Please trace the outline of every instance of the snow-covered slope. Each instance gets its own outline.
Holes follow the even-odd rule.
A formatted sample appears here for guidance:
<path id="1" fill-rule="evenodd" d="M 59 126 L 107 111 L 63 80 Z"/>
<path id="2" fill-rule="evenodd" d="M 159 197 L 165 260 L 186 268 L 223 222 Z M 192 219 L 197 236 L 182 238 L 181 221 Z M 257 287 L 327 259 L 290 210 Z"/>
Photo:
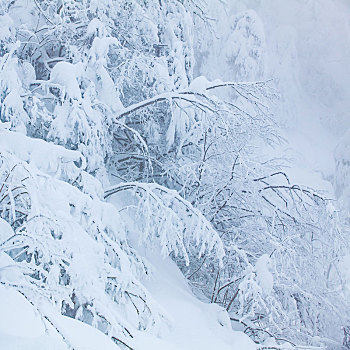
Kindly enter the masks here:
<path id="1" fill-rule="evenodd" d="M 266 1 L 258 0 L 206 1 L 72 0 L 0 1 L 0 349 L 151 350 L 249 350 L 265 348 L 340 348 L 348 322 L 348 239 L 342 213 L 317 190 L 325 190 L 332 195 L 332 182 L 336 184 L 336 195 L 346 197 L 349 171 L 349 95 L 347 88 L 350 75 L 344 63 L 350 57 L 349 40 L 348 3 L 344 0 Z"/>
<path id="2" fill-rule="evenodd" d="M 145 284 L 155 299 L 167 312 L 173 324 L 170 330 L 164 337 L 165 342 L 163 347 L 159 347 L 159 350 L 166 349 L 186 350 L 201 349 L 205 350 L 216 349 L 224 350 L 237 349 L 251 350 L 256 349 L 256 346 L 248 336 L 241 332 L 236 332 L 232 330 L 230 321 L 225 310 L 214 304 L 209 304 L 199 301 L 192 293 L 186 280 L 174 263 L 169 258 L 164 259 L 158 253 L 152 252 L 148 258 L 155 268 L 153 276 Z M 150 346 L 150 350 L 155 348 Z"/>
<path id="3" fill-rule="evenodd" d="M 241 332 L 233 331 L 227 313 L 215 304 L 206 304 L 195 298 L 182 274 L 174 263 L 168 258 L 163 258 L 157 252 L 152 252 L 150 259 L 154 269 L 152 276 L 144 283 L 154 299 L 164 308 L 171 323 L 170 328 L 160 337 L 153 336 L 144 332 L 137 332 L 128 344 L 135 350 L 191 350 L 195 349 L 208 350 L 216 349 L 225 350 L 253 350 L 257 347 L 248 336 Z M 115 350 L 120 348 L 101 332 L 86 324 L 59 314 L 51 314 L 50 320 L 60 329 L 60 334 L 46 319 L 41 318 L 37 310 L 18 292 L 0 285 L 0 348 L 8 350 L 67 350 L 70 346 L 77 350 Z"/>
<path id="4" fill-rule="evenodd" d="M 18 292 L 12 288 L 10 289 L 0 285 L 0 343 L 1 349 L 12 350 L 68 350 L 66 349 L 89 350 L 101 349 L 108 350 L 114 350 L 118 349 L 115 343 L 99 331 L 92 327 L 68 317 L 56 314 L 51 317 L 55 326 L 60 328 L 60 334 L 53 325 L 44 318 L 42 318 L 36 309 Z"/>
<path id="5" fill-rule="evenodd" d="M 118 339 L 118 345 L 100 330 L 102 324 L 93 326 L 85 322 L 61 315 L 60 310 L 66 296 L 56 299 L 56 306 L 52 299 L 63 285 L 64 271 L 55 271 L 52 261 L 48 266 L 39 259 L 61 259 L 59 266 L 65 265 L 72 273 L 70 283 L 74 285 L 72 293 L 90 300 L 90 311 L 95 303 L 99 314 L 104 313 L 110 317 L 115 317 L 133 332 L 132 338 L 127 340 L 127 346 L 135 350 L 162 349 L 174 350 L 219 348 L 225 350 L 237 348 L 245 350 L 256 349 L 255 345 L 243 332 L 233 332 L 226 311 L 217 306 L 204 303 L 195 298 L 180 270 L 170 258 L 161 253 L 161 247 L 148 253 L 141 245 L 129 248 L 125 240 L 119 247 L 130 250 L 132 256 L 147 265 L 148 272 L 137 282 L 135 266 L 120 249 L 117 254 L 125 270 L 113 269 L 126 289 L 129 282 L 133 287 L 132 296 L 141 287 L 142 299 L 147 304 L 146 311 L 159 313 L 161 320 L 151 321 L 144 318 L 145 326 L 137 326 L 139 313 L 133 311 L 134 302 L 121 301 L 119 310 L 113 309 L 117 304 L 110 304 L 101 282 L 106 272 L 100 238 L 96 235 L 92 240 L 88 233 L 93 231 L 96 219 L 99 215 L 106 224 L 110 220 L 109 228 L 97 229 L 99 233 L 106 232 L 114 227 L 120 230 L 115 237 L 104 236 L 103 241 L 116 252 L 118 246 L 115 240 L 117 236 L 122 240 L 126 221 L 134 221 L 132 217 L 121 218 L 117 211 L 126 204 L 114 198 L 112 203 L 103 203 L 98 199 L 101 194 L 100 184 L 81 169 L 85 164 L 85 160 L 80 153 L 8 130 L 0 123 L 0 144 L 4 167 L 11 164 L 20 164 L 23 169 L 16 175 L 23 183 L 16 189 L 26 189 L 32 199 L 30 221 L 44 220 L 25 234 L 21 231 L 16 234 L 7 221 L 0 218 L 0 349 L 15 350 L 33 349 L 42 350 L 64 350 L 123 349 L 124 340 Z M 32 267 L 28 269 L 24 261 L 17 263 L 12 259 L 28 250 L 26 239 L 35 241 L 40 247 L 42 256 L 37 253 Z M 48 283 L 39 293 L 35 288 L 35 283 L 40 283 L 37 276 L 29 272 L 38 269 Z M 74 217 L 80 209 L 87 213 L 90 205 L 89 223 L 81 218 L 74 223 Z M 70 185 L 70 178 L 81 178 L 83 192 Z M 0 190 L 2 202 L 7 196 L 7 183 L 5 178 Z M 15 244 L 19 249 L 10 257 L 6 252 Z M 44 233 L 50 231 L 50 242 L 46 247 Z M 132 242 L 136 233 L 128 232 L 128 242 Z M 10 204 L 17 197 L 22 198 L 20 192 L 11 197 Z M 31 183 L 26 176 L 22 176 L 22 171 L 35 183 Z M 117 267 L 116 261 L 109 266 Z M 14 211 L 12 220 L 17 219 Z M 152 323 L 157 323 L 153 331 Z M 56 226 L 48 228 L 53 222 Z M 38 192 L 37 188 L 45 189 Z M 125 201 L 131 200 L 124 196 Z M 89 193 L 91 197 L 82 192 Z"/>

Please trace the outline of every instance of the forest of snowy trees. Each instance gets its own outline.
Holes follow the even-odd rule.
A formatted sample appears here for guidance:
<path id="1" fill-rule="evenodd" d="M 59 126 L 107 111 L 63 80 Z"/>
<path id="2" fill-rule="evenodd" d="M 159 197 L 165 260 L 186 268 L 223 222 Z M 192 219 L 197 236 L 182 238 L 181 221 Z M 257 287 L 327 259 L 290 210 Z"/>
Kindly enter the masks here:
<path id="1" fill-rule="evenodd" d="M 73 0 L 0 0 L 0 348 L 3 340 L 6 349 L 29 349 L 28 345 L 11 347 L 12 338 L 4 337 L 1 325 L 11 318 L 21 326 L 21 313 L 6 307 L 7 300 L 19 298 L 33 310 L 57 345 L 36 345 L 35 349 L 90 349 L 72 331 L 77 324 L 87 324 L 110 342 L 99 349 L 186 349 L 171 342 L 155 346 L 178 326 L 166 306 L 159 303 L 150 285 L 159 265 L 172 266 L 164 276 L 184 281 L 204 307 L 214 303 L 210 313 L 218 326 L 235 339 L 243 336 L 244 341 L 207 349 L 350 349 L 350 285 L 345 272 L 349 270 L 349 214 L 347 205 L 350 141 L 345 135 L 336 150 L 336 172 L 333 180 L 339 203 L 325 189 L 294 182 L 288 157 L 275 156 L 274 151 L 286 142 L 280 115 L 283 81 L 277 82 L 265 73 L 263 57 L 267 48 L 263 24 L 256 12 L 250 9 L 234 13 L 227 28 L 214 16 L 225 16 L 214 8 L 230 6 L 218 0 Z M 219 36 L 226 42 L 225 50 L 219 50 Z M 67 326 L 68 318 L 76 320 L 75 326 Z M 159 288 L 166 282 L 160 279 Z"/>

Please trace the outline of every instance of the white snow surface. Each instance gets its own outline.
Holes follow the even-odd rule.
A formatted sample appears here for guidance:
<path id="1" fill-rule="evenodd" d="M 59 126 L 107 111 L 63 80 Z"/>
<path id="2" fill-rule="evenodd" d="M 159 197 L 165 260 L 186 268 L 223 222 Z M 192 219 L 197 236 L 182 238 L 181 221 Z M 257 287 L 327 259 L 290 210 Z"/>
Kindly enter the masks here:
<path id="1" fill-rule="evenodd" d="M 203 72 L 209 78 L 218 77 L 224 80 L 267 78 L 274 78 L 282 94 L 277 113 L 286 125 L 285 134 L 289 143 L 278 150 L 265 150 L 272 153 L 289 155 L 294 159 L 289 174 L 293 182 L 299 182 L 333 193 L 331 179 L 338 176 L 341 187 L 338 191 L 340 196 L 346 186 L 350 184 L 348 168 L 344 168 L 341 174 L 336 174 L 336 162 L 349 162 L 350 98 L 348 86 L 350 75 L 347 63 L 350 57 L 350 27 L 348 17 L 350 10 L 348 1 L 314 0 L 306 2 L 273 0 L 269 1 L 249 0 L 230 2 L 230 23 L 221 24 L 223 30 L 230 28 L 233 32 L 227 33 L 219 53 L 214 47 L 215 54 L 202 64 Z M 184 277 L 171 259 L 162 257 L 160 251 L 144 251 L 143 255 L 153 265 L 152 276 L 143 282 L 152 297 L 165 311 L 172 326 L 159 337 L 139 330 L 129 344 L 136 350 L 227 350 L 231 349 L 248 350 L 256 349 L 256 345 L 242 332 L 233 331 L 227 313 L 217 305 L 203 303 L 194 297 Z M 120 349 L 110 339 L 98 330 L 79 321 L 51 312 L 49 317 L 60 330 L 60 335 L 51 323 L 44 319 L 25 297 L 14 289 L 0 285 L 0 350 L 65 350 L 69 348 L 67 342 L 76 350 L 102 349 L 107 350 Z M 11 153 L 47 175 L 60 178 L 61 173 L 76 173 L 85 168 L 85 160 L 79 151 L 66 150 L 62 147 L 47 144 L 40 140 L 29 140 L 25 135 L 8 131 L 4 124 L 0 124 L 0 150 Z M 113 111 L 122 110 L 123 106 L 104 67 L 105 59 L 110 45 L 118 45 L 117 41 L 104 38 L 107 29 L 97 20 L 89 24 L 88 33 L 96 36 L 89 60 L 91 80 L 100 85 L 100 101 L 115 101 L 112 107 Z M 84 67 L 80 64 L 60 62 L 52 69 L 49 82 L 62 90 L 62 100 L 65 95 L 80 103 L 82 99 L 79 83 Z M 262 289 L 268 294 L 274 287 L 267 254 L 258 259 L 255 269 Z M 7 281 L 20 283 L 19 272 L 12 269 L 12 259 L 0 250 L 0 282 L 4 275 Z M 203 92 L 211 83 L 201 75 L 190 84 L 189 90 L 199 93 Z M 350 257 L 346 256 L 339 265 L 347 288 L 350 289 Z M 0 241 L 4 241 L 14 233 L 11 227 L 0 218 Z M 4 29 L 0 29 L 0 38 L 11 37 L 11 19 L 1 15 Z M 19 97 L 13 93 L 8 96 L 5 104 L 8 109 L 15 109 Z M 23 67 L 23 74 L 27 77 L 22 83 L 27 86 L 33 79 L 32 66 Z M 247 20 L 255 22 L 254 33 L 243 40 Z M 169 145 L 173 142 L 175 132 L 181 129 L 175 124 L 168 134 Z M 233 62 L 238 71 L 238 76 L 230 76 L 229 65 Z M 221 66 L 217 64 L 217 57 L 225 58 Z M 97 73 L 103 79 L 99 82 L 92 73 Z M 82 163 L 79 169 L 72 162 Z M 247 44 L 240 47 L 241 40 Z"/>
<path id="2" fill-rule="evenodd" d="M 153 265 L 155 270 L 152 278 L 148 281 L 144 282 L 154 298 L 168 313 L 172 321 L 173 325 L 169 333 L 163 337 L 168 346 L 159 347 L 159 350 L 163 349 L 186 350 L 201 349 L 205 350 L 218 349 L 222 350 L 237 349 L 252 350 L 257 348 L 251 339 L 243 333 L 232 331 L 229 319 L 227 313 L 217 305 L 204 303 L 195 298 L 190 289 L 185 279 L 175 264 L 169 259 L 162 259 L 159 254 L 153 252 L 152 256 L 147 256 Z M 152 347 L 152 349 L 158 349 L 158 347 Z"/>
<path id="3" fill-rule="evenodd" d="M 0 219 L 0 241 L 2 242 L 6 240 L 14 234 L 14 233 L 11 227 L 6 221 L 1 218 Z"/>
<path id="4" fill-rule="evenodd" d="M 59 177 L 63 171 L 73 172 L 76 171 L 73 161 L 81 162 L 81 168 L 84 169 L 86 165 L 85 159 L 80 152 L 66 149 L 60 146 L 54 144 L 50 144 L 42 140 L 29 138 L 20 133 L 0 129 L 0 148 L 2 152 L 14 153 L 18 158 L 30 164 L 46 174 Z"/>
<path id="5" fill-rule="evenodd" d="M 172 324 L 169 330 L 161 338 L 139 331 L 129 343 L 135 350 L 192 350 L 196 349 L 207 350 L 219 349 L 224 350 L 255 350 L 256 346 L 250 338 L 241 332 L 233 331 L 226 311 L 214 304 L 205 304 L 194 297 L 185 279 L 174 262 L 167 258 L 161 257 L 160 253 L 154 251 L 146 255 L 154 267 L 152 277 L 144 283 L 156 301 L 165 309 Z M 0 348 L 8 350 L 66 350 L 67 346 L 63 339 L 48 322 L 42 318 L 27 300 L 17 291 L 0 285 Z M 50 313 L 50 317 L 72 347 L 77 350 L 93 350 L 97 349 L 110 350 L 115 350 L 120 348 L 106 336 L 95 328 L 76 320 L 57 314 Z"/>
<path id="6" fill-rule="evenodd" d="M 0 285 L 0 348 L 10 350 L 49 350 L 64 350 L 68 349 L 67 342 L 77 350 L 92 350 L 96 349 L 115 350 L 119 348 L 111 340 L 98 330 L 88 325 L 70 318 L 60 315 L 53 317 L 55 325 L 59 326 L 60 330 L 64 335 L 66 341 L 62 340 L 62 336 L 55 331 L 54 327 L 41 317 L 31 304 L 18 292 L 12 289 Z"/>
<path id="7" fill-rule="evenodd" d="M 265 293 L 268 294 L 272 293 L 273 289 L 273 276 L 271 272 L 270 273 L 271 265 L 271 261 L 270 257 L 266 254 L 263 254 L 257 261 L 255 267 L 255 269 L 259 283 Z"/>

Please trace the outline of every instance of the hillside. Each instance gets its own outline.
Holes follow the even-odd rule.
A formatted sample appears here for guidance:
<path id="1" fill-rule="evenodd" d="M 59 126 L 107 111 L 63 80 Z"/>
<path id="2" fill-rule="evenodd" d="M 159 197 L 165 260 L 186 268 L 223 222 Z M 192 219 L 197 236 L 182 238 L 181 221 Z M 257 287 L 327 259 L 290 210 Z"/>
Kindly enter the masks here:
<path id="1" fill-rule="evenodd" d="M 78 0 L 0 0 L 0 349 L 76 349 L 180 350 L 213 349 L 346 349 L 350 347 L 349 292 L 349 146 L 348 85 L 350 73 L 345 64 L 349 57 L 350 9 L 346 1 L 253 1 L 149 0 Z"/>

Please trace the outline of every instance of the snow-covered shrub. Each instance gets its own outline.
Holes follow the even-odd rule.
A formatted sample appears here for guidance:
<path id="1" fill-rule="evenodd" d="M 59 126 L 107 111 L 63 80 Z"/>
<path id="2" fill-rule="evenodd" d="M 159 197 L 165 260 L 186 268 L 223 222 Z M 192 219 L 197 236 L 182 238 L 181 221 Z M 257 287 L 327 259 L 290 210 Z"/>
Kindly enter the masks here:
<path id="1" fill-rule="evenodd" d="M 288 176 L 274 160 L 261 158 L 259 147 L 280 140 L 278 128 L 268 106 L 277 94 L 267 82 L 235 82 L 209 81 L 202 75 L 193 80 L 193 18 L 209 21 L 202 1 L 72 0 L 18 0 L 10 3 L 0 2 L 2 25 L 0 40 L 0 216 L 13 228 L 1 236 L 0 248 L 11 260 L 21 277 L 14 281 L 1 273 L 2 282 L 21 291 L 46 319 L 50 319 L 50 307 L 61 313 L 93 325 L 122 345 L 137 329 L 158 333 L 167 319 L 139 280 L 150 272 L 147 264 L 131 246 L 129 231 L 135 229 L 105 198 L 119 194 L 128 195 L 128 203 L 121 209 L 137 220 L 140 242 L 150 248 L 160 246 L 164 255 L 171 255 L 187 277 L 208 299 L 226 308 L 231 318 L 245 327 L 257 343 L 274 336 L 275 347 L 297 344 L 322 346 L 326 341 L 323 337 L 336 338 L 345 321 L 338 281 L 330 271 L 348 246 L 340 233 L 338 216 L 325 199 L 310 189 L 290 183 Z M 231 63 L 234 77 L 242 79 L 259 76 L 264 52 L 262 26 L 254 12 L 250 11 L 233 16 L 229 47 L 225 59 Z M 121 182 L 104 191 L 113 175 Z M 217 58 L 215 50 L 209 56 Z"/>
<path id="2" fill-rule="evenodd" d="M 224 256 L 224 251 L 220 237 L 199 210 L 195 208 L 175 191 L 156 184 L 152 184 L 136 182 L 137 183 L 122 183 L 111 188 L 105 192 L 105 198 L 120 192 L 129 191 L 133 191 L 139 198 L 134 215 L 139 218 L 143 224 L 140 228 L 142 234 L 139 240 L 141 244 L 152 247 L 154 241 L 159 240 L 163 255 L 166 256 L 172 254 L 176 257 L 183 258 L 187 266 L 190 264 L 190 256 L 198 255 L 200 257 L 213 254 L 214 259 L 218 259 L 220 265 Z"/>
<path id="3" fill-rule="evenodd" d="M 120 130 L 129 131 L 138 143 L 143 146 L 143 154 L 148 154 L 147 146 L 140 134 L 118 118 L 124 109 L 121 100 L 122 94 L 128 94 L 126 85 L 118 74 L 126 74 L 115 69 L 115 74 L 110 71 L 111 67 L 121 60 L 126 64 L 131 47 L 123 38 L 122 26 L 137 22 L 137 14 L 152 14 L 154 21 L 169 13 L 154 2 L 155 8 L 130 2 L 137 12 L 120 24 L 119 10 L 128 8 L 119 2 L 38 1 L 28 3 L 20 0 L 15 4 L 1 4 L 4 31 L 0 67 L 1 85 L 0 166 L 0 215 L 13 229 L 1 233 L 0 250 L 9 263 L 1 270 L 16 271 L 10 274 L 1 273 L 1 283 L 19 291 L 58 332 L 65 339 L 64 333 L 55 322 L 54 314 L 59 313 L 85 322 L 101 330 L 117 343 L 126 345 L 136 331 L 143 330 L 159 335 L 168 321 L 160 307 L 153 302 L 151 297 L 140 281 L 150 273 L 150 267 L 131 247 L 128 240 L 126 224 L 114 206 L 104 202 L 102 186 L 109 183 L 107 176 L 109 160 L 118 150 L 112 148 L 115 135 Z M 180 208 L 171 208 L 169 192 L 167 196 L 158 195 L 166 213 L 173 215 L 172 228 L 179 226 L 177 232 L 153 231 L 161 221 L 156 222 L 139 206 L 139 213 L 149 228 L 142 239 L 152 245 L 152 239 L 159 235 L 166 254 L 179 252 L 189 264 L 189 256 L 212 252 L 221 260 L 223 253 L 220 239 L 199 211 L 188 203 Z M 185 46 L 189 37 L 183 34 L 185 27 L 174 29 L 173 38 L 174 52 L 166 59 L 155 55 L 153 44 L 158 42 L 155 23 L 150 21 L 135 25 L 133 39 L 137 38 L 135 31 L 145 34 L 146 42 L 141 41 L 143 65 L 134 70 L 128 83 L 138 81 L 140 88 L 147 80 L 149 87 L 149 95 L 179 86 L 186 86 L 190 77 L 189 56 L 175 41 L 182 41 Z M 189 21 L 190 17 L 181 3 L 168 3 L 175 21 L 178 17 L 174 11 L 181 11 Z M 154 75 L 147 73 L 149 61 L 155 63 Z M 178 72 L 182 55 L 187 56 L 187 63 Z M 185 218 L 187 207 L 192 209 L 192 221 Z M 191 238 L 177 239 L 177 235 L 191 234 Z M 133 102 L 141 98 L 134 91 Z M 174 199 L 184 201 L 174 194 Z"/>
<path id="4" fill-rule="evenodd" d="M 51 305 L 56 311 L 92 325 L 115 339 L 126 338 L 136 329 L 144 329 L 158 333 L 166 320 L 160 309 L 156 306 L 138 279 L 148 274 L 148 266 L 128 244 L 125 225 L 116 208 L 100 199 L 102 193 L 100 185 L 95 179 L 77 167 L 72 163 L 82 157 L 77 151 L 71 151 L 58 146 L 31 139 L 19 134 L 1 130 L 1 217 L 11 224 L 14 232 L 11 236 L 1 236 L 0 249 L 11 257 L 13 264 L 22 274 L 21 280 L 14 281 L 1 274 L 1 283 L 17 288 L 39 311 L 43 317 L 50 319 L 50 312 L 47 305 Z M 133 323 L 121 317 L 125 312 L 134 313 Z M 76 183 L 80 190 L 65 181 Z"/>

